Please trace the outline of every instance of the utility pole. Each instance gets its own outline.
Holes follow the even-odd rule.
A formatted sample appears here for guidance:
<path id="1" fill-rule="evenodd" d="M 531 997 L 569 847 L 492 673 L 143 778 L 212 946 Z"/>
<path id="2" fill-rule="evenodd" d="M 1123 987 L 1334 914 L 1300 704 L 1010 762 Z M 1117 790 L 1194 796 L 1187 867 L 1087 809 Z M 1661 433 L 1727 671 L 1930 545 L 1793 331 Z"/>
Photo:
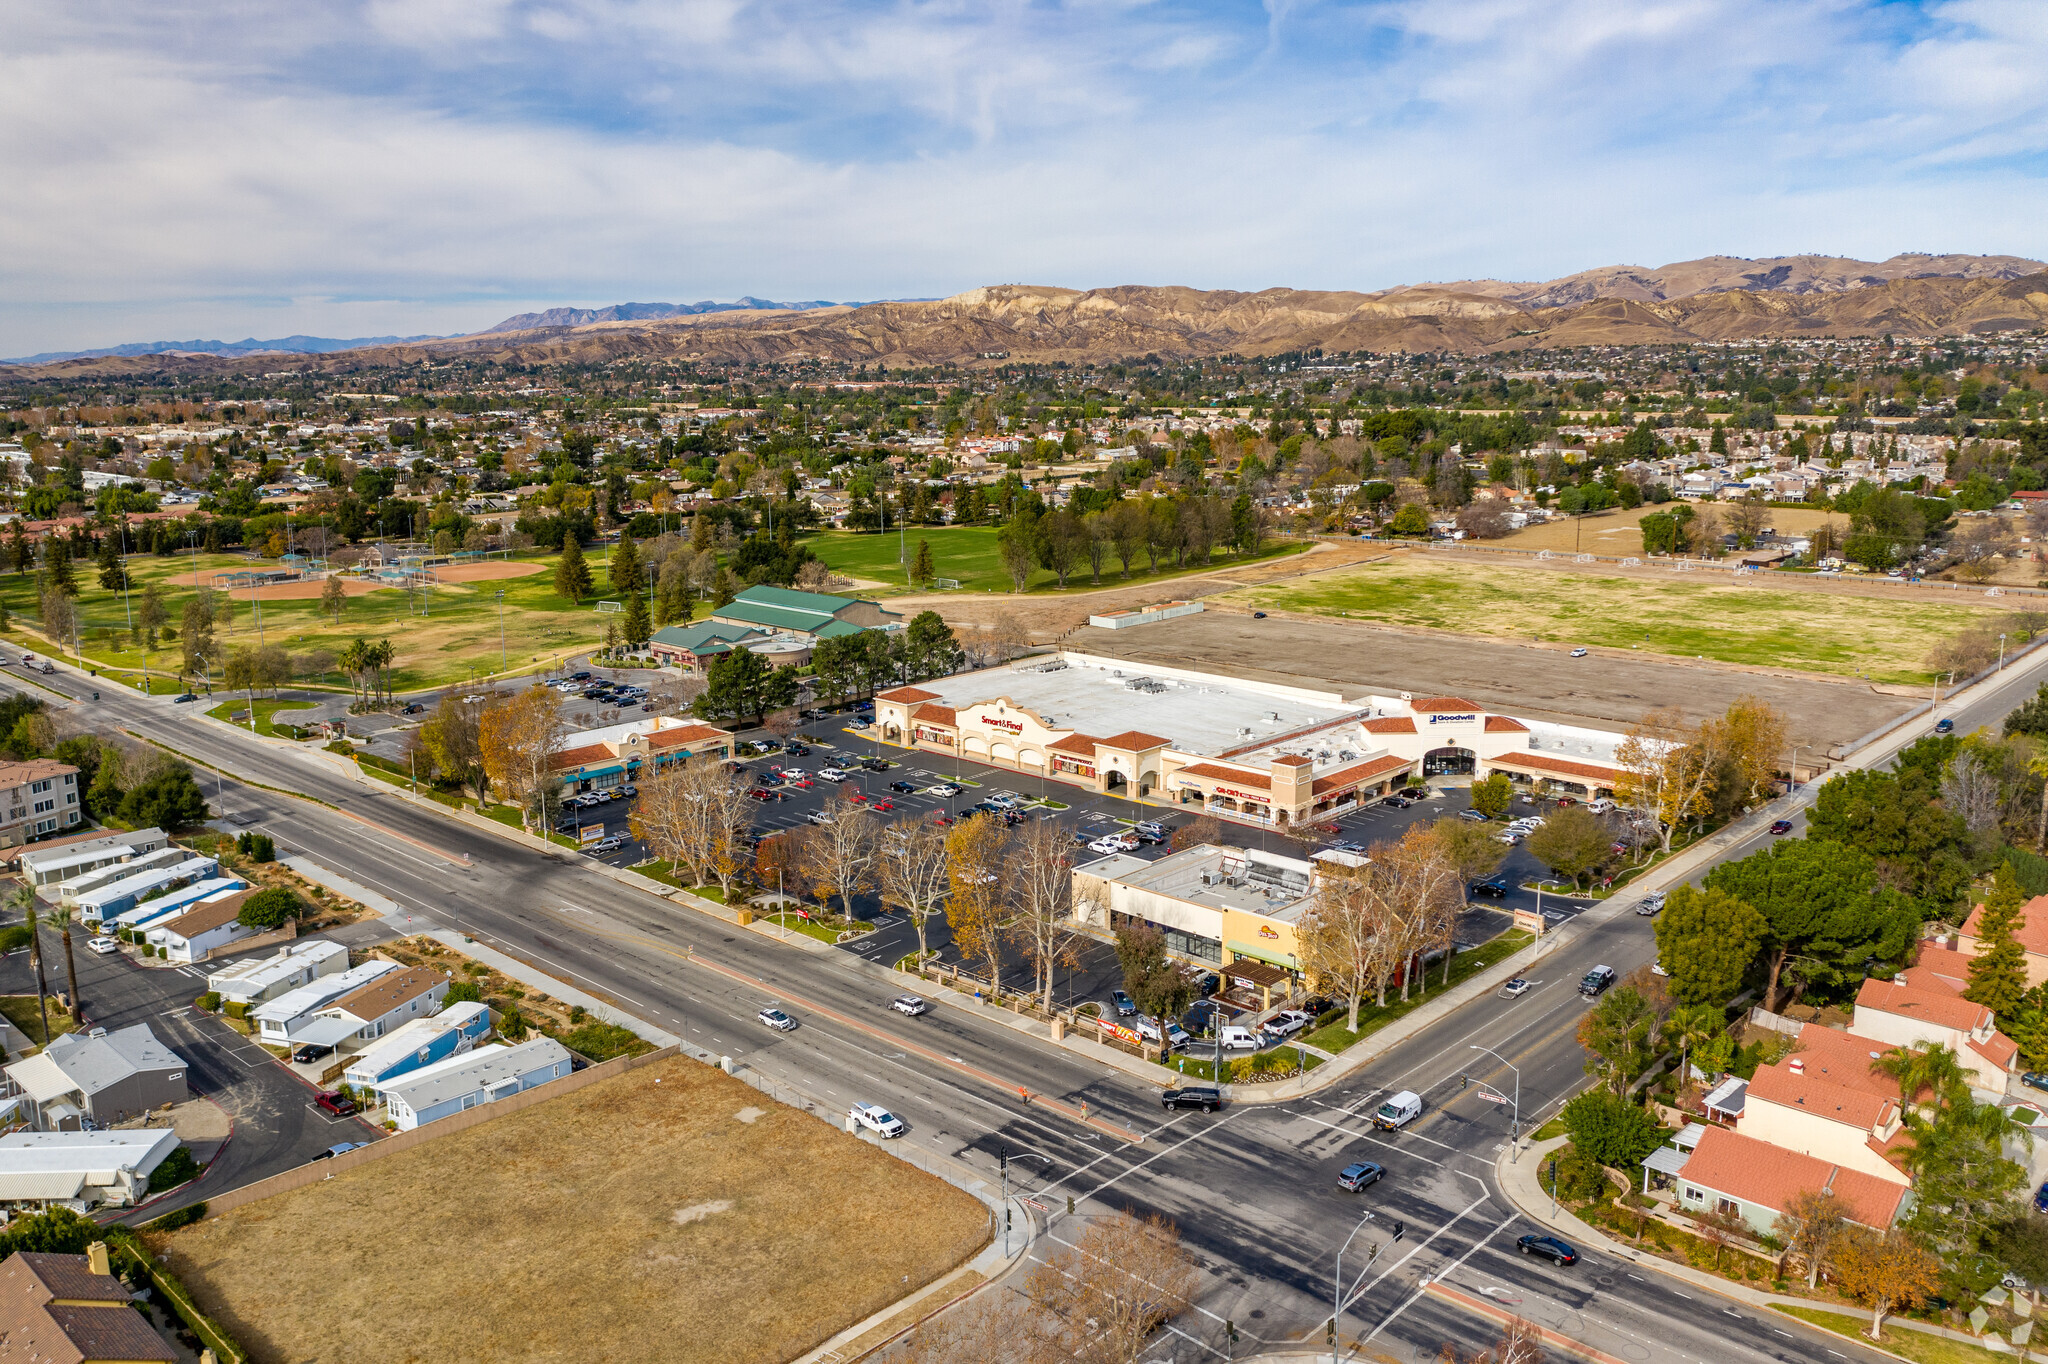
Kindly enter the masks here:
<path id="1" fill-rule="evenodd" d="M 496 591 L 494 598 L 497 605 L 501 628 L 501 671 L 509 668 L 508 660 L 506 652 L 506 643 L 504 619 L 504 610 L 505 590 L 501 589 Z"/>
<path id="2" fill-rule="evenodd" d="M 1508 1062 L 1491 1048 L 1473 1044 L 1470 1049 L 1485 1052 L 1509 1067 L 1515 1073 L 1515 1088 L 1513 1100 L 1513 1117 L 1511 1123 L 1511 1164 L 1518 1160 L 1519 1150 L 1519 1068 Z"/>

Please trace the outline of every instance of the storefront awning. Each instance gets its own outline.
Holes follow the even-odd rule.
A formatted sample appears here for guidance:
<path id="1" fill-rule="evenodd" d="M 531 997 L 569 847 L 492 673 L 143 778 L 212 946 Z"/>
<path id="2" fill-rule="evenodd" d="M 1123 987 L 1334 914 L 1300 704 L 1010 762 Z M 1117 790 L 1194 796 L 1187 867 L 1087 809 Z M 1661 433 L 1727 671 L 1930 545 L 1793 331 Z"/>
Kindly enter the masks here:
<path id="1" fill-rule="evenodd" d="M 1284 971 L 1293 971 L 1296 965 L 1284 954 L 1276 952 L 1268 948 L 1231 940 L 1225 944 L 1236 958 L 1251 958 L 1263 963 L 1268 963 Z"/>
<path id="2" fill-rule="evenodd" d="M 622 764 L 616 764 L 608 767 L 581 770 L 576 775 L 575 779 L 588 779 L 606 775 L 623 774 L 627 768 Z"/>
<path id="3" fill-rule="evenodd" d="M 1246 988 L 1268 988 L 1285 984 L 1289 978 L 1288 971 L 1267 964 L 1264 959 L 1247 961 L 1239 959 L 1222 969 L 1227 979 Z M 1237 944 L 1231 942 L 1230 947 L 1234 955 L 1240 951 Z"/>

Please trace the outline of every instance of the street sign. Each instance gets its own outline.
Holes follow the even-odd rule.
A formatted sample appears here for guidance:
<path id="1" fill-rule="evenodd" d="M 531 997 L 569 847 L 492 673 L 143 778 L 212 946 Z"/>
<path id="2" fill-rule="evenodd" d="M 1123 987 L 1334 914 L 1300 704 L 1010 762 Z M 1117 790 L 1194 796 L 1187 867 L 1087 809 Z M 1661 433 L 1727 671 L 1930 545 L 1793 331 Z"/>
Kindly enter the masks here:
<path id="1" fill-rule="evenodd" d="M 1510 1101 L 1504 1096 L 1482 1087 L 1479 1092 L 1477 1097 L 1483 1101 L 1498 1104 L 1505 1104 Z"/>

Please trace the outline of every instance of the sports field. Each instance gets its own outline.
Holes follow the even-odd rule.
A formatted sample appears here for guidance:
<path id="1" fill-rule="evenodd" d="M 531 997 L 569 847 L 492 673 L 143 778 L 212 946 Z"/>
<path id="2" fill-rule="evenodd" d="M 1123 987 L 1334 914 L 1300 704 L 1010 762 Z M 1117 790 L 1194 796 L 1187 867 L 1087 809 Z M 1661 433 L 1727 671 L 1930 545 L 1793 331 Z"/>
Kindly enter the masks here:
<path id="1" fill-rule="evenodd" d="M 977 1199 L 809 1115 L 776 1103 L 712 1067 L 674 1058 L 644 1066 L 453 1134 L 422 1128 L 420 1144 L 168 1234 L 150 1236 L 203 1308 L 259 1360 L 378 1364 L 406 1361 L 532 1362 L 616 1360 L 770 1364 L 793 1358 L 957 1267 L 988 1242 L 991 1216 Z"/>
<path id="2" fill-rule="evenodd" d="M 1010 593 L 1013 584 L 1001 561 L 997 545 L 998 529 L 991 527 L 910 527 L 900 535 L 893 529 L 885 535 L 837 531 L 817 533 L 803 541 L 831 569 L 855 579 L 883 585 L 870 590 L 877 596 L 908 591 L 903 558 L 914 558 L 920 538 L 931 545 L 935 576 L 959 580 L 962 591 Z M 1131 578 L 1121 578 L 1121 561 L 1107 555 L 1100 583 L 1096 583 L 1086 560 L 1068 578 L 1068 593 L 1171 579 L 1294 554 L 1306 549 L 1306 543 L 1272 540 L 1260 554 L 1246 558 L 1216 551 L 1208 563 L 1176 570 L 1164 557 L 1157 573 L 1147 573 L 1144 553 L 1134 556 Z M 1026 591 L 1057 595 L 1056 575 L 1045 569 L 1035 569 Z"/>
<path id="3" fill-rule="evenodd" d="M 515 672 L 603 643 L 607 616 L 595 612 L 595 600 L 618 596 L 610 587 L 602 549 L 588 554 L 595 594 L 578 605 L 554 592 L 555 555 L 543 555 L 442 570 L 470 581 L 442 581 L 428 595 L 411 597 L 400 588 L 348 581 L 349 596 L 338 621 L 320 606 L 320 583 L 291 583 L 233 594 L 230 619 L 215 632 L 223 659 L 235 647 L 278 643 L 294 654 L 339 653 L 353 638 L 390 639 L 397 650 L 392 685 L 400 691 L 460 682 L 508 669 Z M 127 595 L 101 588 L 91 561 L 73 564 L 80 592 L 76 601 L 85 663 L 132 685 L 139 678 L 145 651 L 128 630 L 129 615 L 150 581 L 164 586 L 172 629 L 179 627 L 185 603 L 218 572 L 270 567 L 272 562 L 239 555 L 203 555 L 168 558 L 135 554 L 128 559 L 133 585 Z M 32 574 L 0 574 L 0 600 L 13 617 L 33 624 L 41 616 Z M 182 649 L 167 641 L 146 659 L 162 690 L 181 664 Z M 496 592 L 505 591 L 502 650 Z M 312 680 L 346 686 L 339 673 Z M 211 671 L 218 682 L 222 662 L 215 660 Z"/>
<path id="4" fill-rule="evenodd" d="M 1925 603 L 1777 587 L 1720 574 L 1663 575 L 1544 569 L 1525 564 L 1475 563 L 1414 555 L 1338 571 L 1278 586 L 1242 589 L 1221 599 L 1254 608 L 1321 614 L 1485 636 L 1603 646 L 1734 663 L 1869 677 L 1874 681 L 1917 685 L 1932 680 L 1922 663 L 1934 645 L 1953 636 L 1977 617 L 2009 610 L 2011 605 L 1973 597 Z"/>

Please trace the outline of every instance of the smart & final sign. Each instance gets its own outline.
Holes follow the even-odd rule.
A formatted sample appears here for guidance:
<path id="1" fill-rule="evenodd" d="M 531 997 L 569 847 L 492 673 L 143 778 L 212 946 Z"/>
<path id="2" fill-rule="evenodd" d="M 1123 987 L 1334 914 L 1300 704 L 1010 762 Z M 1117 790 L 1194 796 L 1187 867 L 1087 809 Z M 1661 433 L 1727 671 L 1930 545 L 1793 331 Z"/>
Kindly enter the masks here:
<path id="1" fill-rule="evenodd" d="M 1013 734 L 1020 735 L 1023 727 L 1021 723 L 983 715 L 977 718 L 980 724 L 1005 730 Z"/>

